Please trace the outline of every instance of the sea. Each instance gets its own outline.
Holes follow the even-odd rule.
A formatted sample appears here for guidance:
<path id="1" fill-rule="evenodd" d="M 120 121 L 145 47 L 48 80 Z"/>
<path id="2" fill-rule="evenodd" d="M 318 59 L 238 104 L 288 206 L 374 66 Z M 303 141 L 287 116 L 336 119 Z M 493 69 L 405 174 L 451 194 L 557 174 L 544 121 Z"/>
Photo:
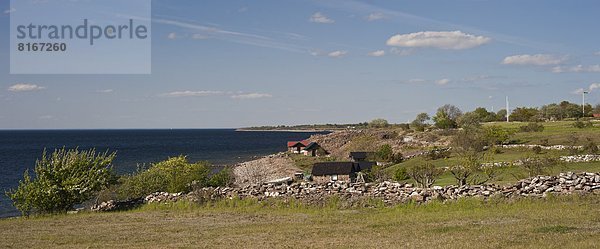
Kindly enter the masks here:
<path id="1" fill-rule="evenodd" d="M 217 168 L 230 165 L 286 150 L 286 142 L 305 139 L 316 133 L 312 132 L 279 132 L 259 131 L 243 132 L 232 129 L 165 129 L 161 130 L 0 130 L 0 218 L 16 216 L 20 214 L 12 205 L 11 201 L 4 193 L 10 189 L 16 188 L 26 169 L 34 170 L 36 160 L 41 157 L 44 150 L 51 152 L 58 148 L 78 148 L 82 150 L 95 148 L 97 152 L 113 151 L 118 154 L 113 162 L 114 170 L 119 174 L 125 174 L 135 172 L 139 165 L 149 165 L 154 162 L 158 162 L 174 156 L 185 155 L 191 162 L 202 161 L 209 161 Z"/>

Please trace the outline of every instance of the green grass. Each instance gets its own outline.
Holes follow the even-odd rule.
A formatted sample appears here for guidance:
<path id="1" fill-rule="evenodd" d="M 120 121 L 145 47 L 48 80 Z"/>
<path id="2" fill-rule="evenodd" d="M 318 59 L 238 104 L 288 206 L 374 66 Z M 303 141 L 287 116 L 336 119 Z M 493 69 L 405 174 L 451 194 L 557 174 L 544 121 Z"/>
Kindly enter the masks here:
<path id="1" fill-rule="evenodd" d="M 504 122 L 499 122 L 487 123 L 483 125 L 496 125 L 516 131 L 518 131 L 510 138 L 513 140 L 528 144 L 540 144 L 546 139 L 548 140 L 548 144 L 553 145 L 570 145 L 570 136 L 573 134 L 580 138 L 576 145 L 583 145 L 587 142 L 586 138 L 589 138 L 598 144 L 600 144 L 600 124 L 598 121 L 594 121 L 594 127 L 580 129 L 573 126 L 574 121 L 558 121 L 556 122 L 545 122 L 541 123 L 544 127 L 544 131 L 540 132 L 518 132 L 519 127 L 528 124 L 523 122 L 512 122 L 508 123 Z"/>
<path id="2" fill-rule="evenodd" d="M 506 185 L 511 184 L 518 180 L 528 176 L 525 170 L 517 166 L 512 166 L 508 167 L 500 167 L 496 169 L 497 177 L 488 183 L 502 185 Z M 545 174 L 550 175 L 556 175 L 561 172 L 571 171 L 576 172 L 600 172 L 600 162 L 591 162 L 587 163 L 564 163 L 560 165 L 546 168 Z M 509 162 L 524 158 L 530 153 L 519 149 L 518 150 L 512 149 L 510 150 L 505 150 L 508 155 L 500 154 L 493 156 L 490 161 L 496 162 L 503 161 L 507 161 Z M 393 175 L 396 170 L 401 167 L 408 167 L 425 162 L 421 159 L 417 159 L 415 158 L 396 165 L 390 166 L 384 170 L 390 175 Z M 444 172 L 434 184 L 440 186 L 455 185 L 456 181 L 450 172 Z M 457 157 L 452 157 L 448 159 L 431 160 L 426 162 L 431 163 L 437 167 L 447 167 L 451 165 L 456 165 L 458 161 Z M 406 182 L 415 183 L 411 180 L 407 180 Z M 561 155 L 567 152 L 562 152 L 558 155 Z"/>
<path id="3" fill-rule="evenodd" d="M 306 171 L 310 171 L 315 163 L 320 162 L 330 161 L 334 161 L 335 159 L 336 158 L 326 157 L 322 157 L 324 156 L 317 157 L 305 156 L 301 154 L 299 154 L 289 153 L 290 158 L 291 158 L 295 165 L 296 166 L 301 169 Z"/>
<path id="4" fill-rule="evenodd" d="M 273 201 L 269 206 L 252 201 L 222 201 L 209 206 L 200 206 L 189 203 L 149 205 L 133 211 L 110 213 L 88 213 L 37 218 L 0 220 L 0 248 L 239 248 L 595 248 L 600 237 L 600 214 L 598 210 L 600 195 L 562 196 L 543 199 L 493 199 L 486 201 L 472 198 L 444 203 L 436 202 L 424 205 L 409 204 L 390 207 L 340 209 L 335 205 L 317 208 L 300 205 L 290 206 Z"/>

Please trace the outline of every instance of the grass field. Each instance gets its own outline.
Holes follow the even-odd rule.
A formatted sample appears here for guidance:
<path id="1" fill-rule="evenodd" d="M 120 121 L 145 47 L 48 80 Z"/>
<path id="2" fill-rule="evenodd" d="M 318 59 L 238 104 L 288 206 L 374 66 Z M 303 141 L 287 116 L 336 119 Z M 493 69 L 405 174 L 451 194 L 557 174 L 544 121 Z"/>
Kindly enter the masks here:
<path id="1" fill-rule="evenodd" d="M 597 248 L 600 238 L 600 195 L 555 197 L 545 199 L 493 200 L 465 199 L 453 202 L 418 205 L 410 204 L 392 207 L 349 209 L 338 209 L 333 205 L 325 208 L 264 206 L 253 202 L 243 201 L 224 201 L 210 207 L 202 207 L 187 203 L 145 206 L 138 210 L 114 213 L 89 213 L 37 218 L 0 220 L 0 248 L 198 248 L 410 248 Z"/>
<path id="2" fill-rule="evenodd" d="M 577 128 L 573 127 L 574 121 L 558 121 L 556 122 L 545 122 L 541 123 L 544 127 L 543 132 L 517 132 L 511 137 L 512 139 L 523 143 L 532 144 L 541 144 L 543 139 L 547 139 L 549 145 L 569 145 L 570 138 L 573 134 L 579 138 L 577 145 L 584 145 L 587 141 L 588 137 L 598 144 L 600 144 L 600 121 L 593 121 L 594 126 L 586 128 Z M 492 123 L 486 123 L 483 125 L 496 125 L 518 131 L 519 127 L 528 124 L 521 122 L 512 122 L 508 123 L 504 122 L 494 122 Z"/>

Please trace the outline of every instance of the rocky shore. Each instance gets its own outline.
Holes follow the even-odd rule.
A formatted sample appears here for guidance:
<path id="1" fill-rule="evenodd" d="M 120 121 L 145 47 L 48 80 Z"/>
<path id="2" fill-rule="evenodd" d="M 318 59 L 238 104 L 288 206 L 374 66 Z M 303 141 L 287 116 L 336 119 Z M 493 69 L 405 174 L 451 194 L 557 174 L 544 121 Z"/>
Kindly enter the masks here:
<path id="1" fill-rule="evenodd" d="M 378 199 L 387 204 L 399 204 L 411 202 L 422 203 L 434 200 L 454 200 L 466 197 L 488 198 L 495 196 L 507 198 L 522 197 L 545 197 L 549 194 L 600 194 L 600 173 L 578 173 L 568 172 L 553 176 L 537 176 L 521 180 L 509 186 L 485 185 L 445 186 L 446 187 L 435 186 L 431 188 L 419 188 L 409 184 L 385 181 L 378 183 L 356 183 L 334 182 L 323 184 L 317 184 L 310 182 L 283 183 L 279 184 L 268 183 L 243 187 L 202 188 L 187 194 L 179 193 L 156 193 L 149 195 L 142 199 L 126 202 L 109 201 L 101 203 L 92 207 L 92 211 L 107 211 L 120 210 L 133 204 L 144 203 L 158 203 L 173 202 L 184 200 L 195 202 L 199 202 L 238 198 L 242 199 L 251 198 L 259 200 L 276 199 L 288 200 L 293 199 L 316 204 L 323 203 L 329 198 L 335 196 L 345 200 L 362 199 Z"/>

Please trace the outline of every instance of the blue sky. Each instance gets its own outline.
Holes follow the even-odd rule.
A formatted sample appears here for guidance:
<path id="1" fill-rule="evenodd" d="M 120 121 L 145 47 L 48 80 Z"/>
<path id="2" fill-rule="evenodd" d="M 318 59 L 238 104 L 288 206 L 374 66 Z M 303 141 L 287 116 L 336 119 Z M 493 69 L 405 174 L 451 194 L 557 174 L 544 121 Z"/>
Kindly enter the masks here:
<path id="1" fill-rule="evenodd" d="M 215 128 L 260 125 L 361 122 L 380 117 L 395 122 L 407 122 L 421 112 L 434 113 L 438 106 L 449 103 L 467 111 L 480 106 L 497 110 L 503 108 L 505 96 L 510 96 L 512 106 L 535 106 L 565 100 L 580 103 L 582 89 L 591 91 L 587 98 L 591 104 L 600 103 L 600 36 L 598 30 L 600 1 L 493 1 L 473 0 L 451 1 L 230 1 L 154 0 L 152 14 L 152 75 L 10 75 L 9 70 L 9 15 L 18 12 L 4 0 L 0 4 L 0 129 L 113 128 Z"/>

